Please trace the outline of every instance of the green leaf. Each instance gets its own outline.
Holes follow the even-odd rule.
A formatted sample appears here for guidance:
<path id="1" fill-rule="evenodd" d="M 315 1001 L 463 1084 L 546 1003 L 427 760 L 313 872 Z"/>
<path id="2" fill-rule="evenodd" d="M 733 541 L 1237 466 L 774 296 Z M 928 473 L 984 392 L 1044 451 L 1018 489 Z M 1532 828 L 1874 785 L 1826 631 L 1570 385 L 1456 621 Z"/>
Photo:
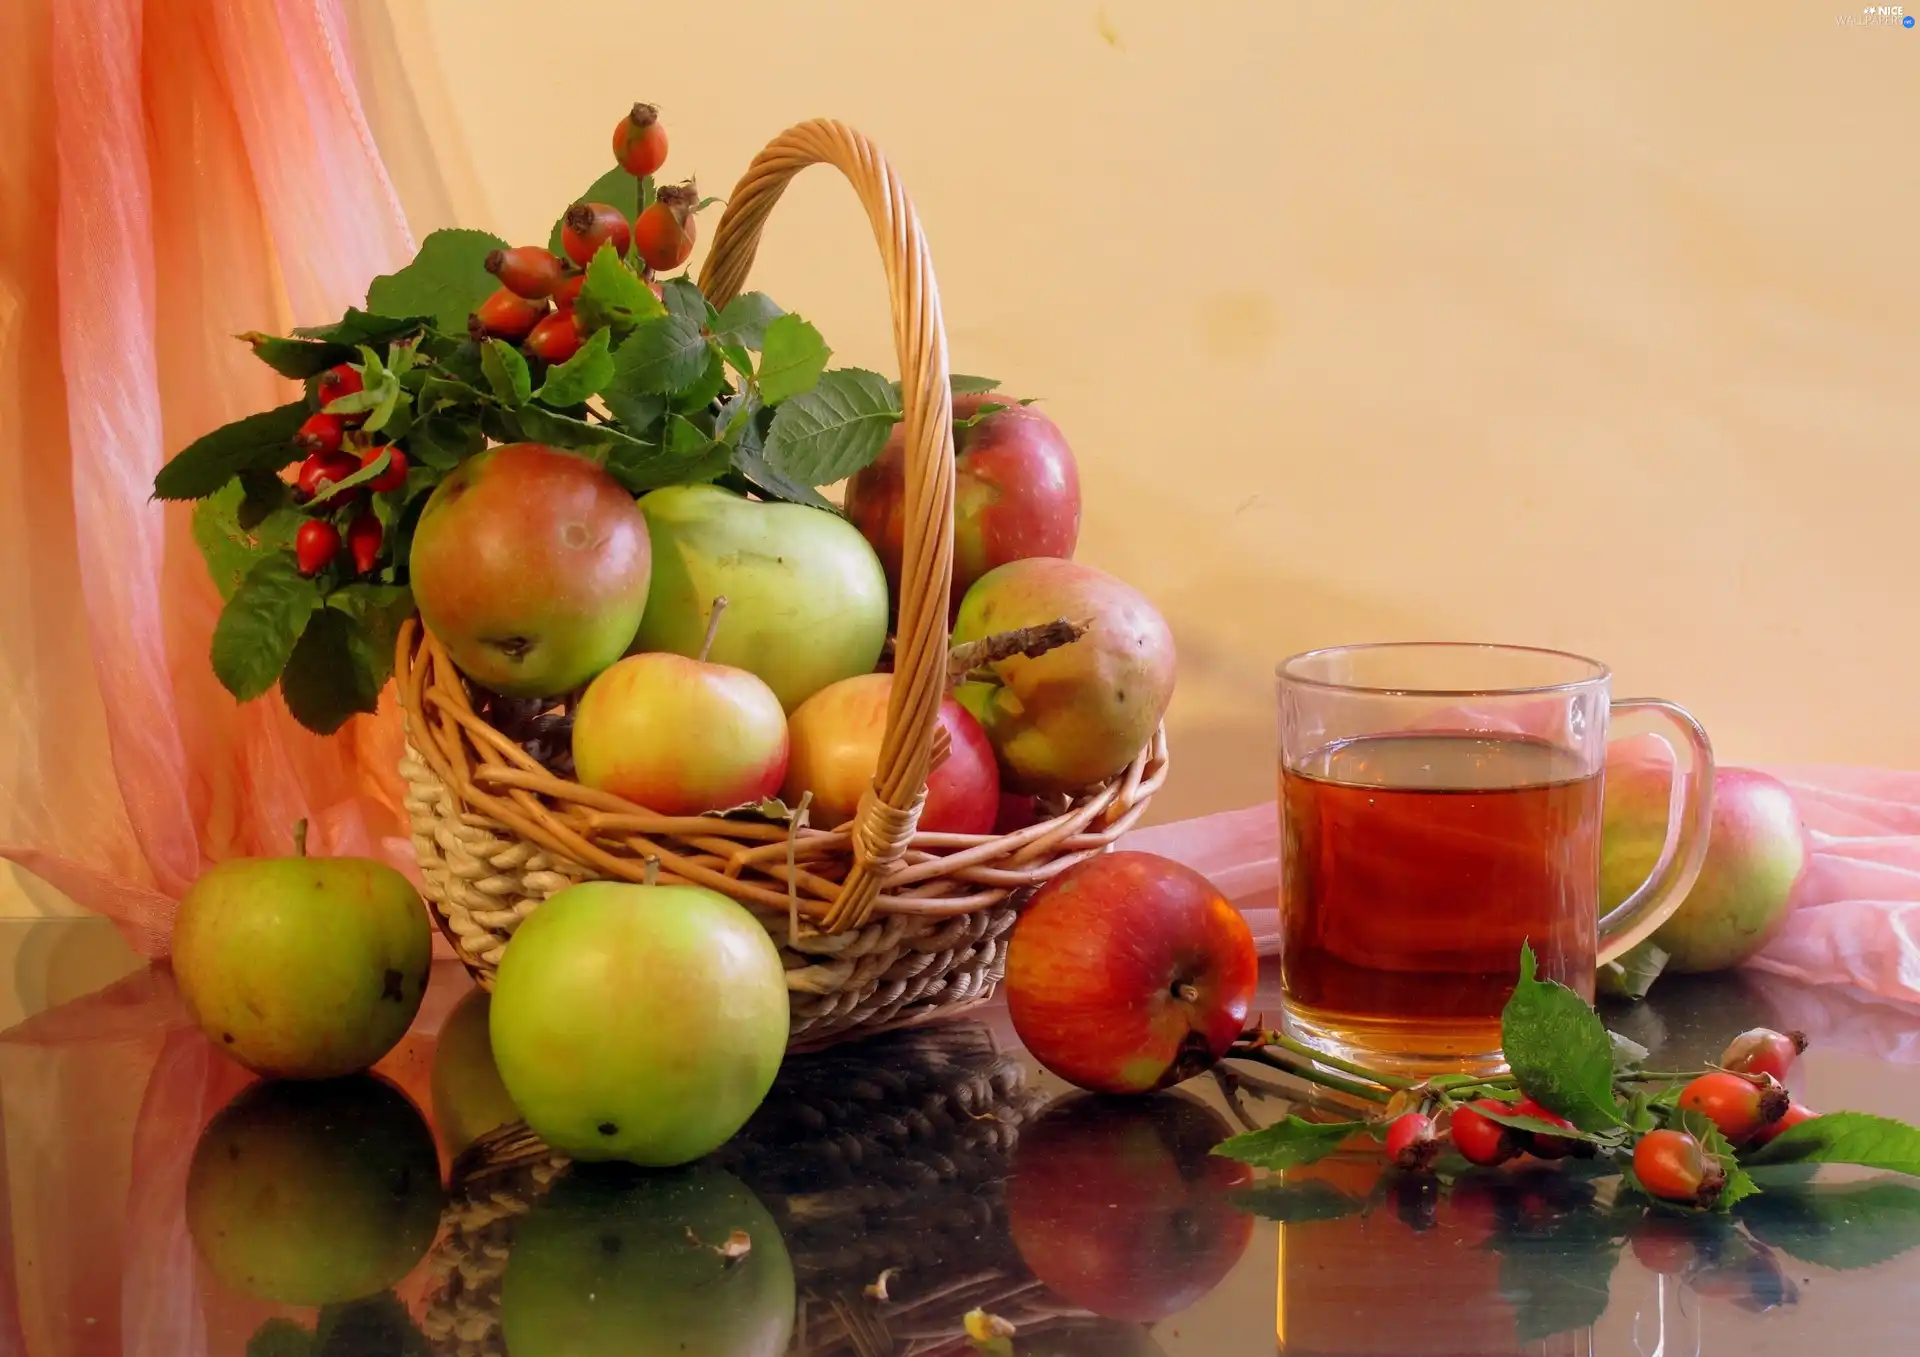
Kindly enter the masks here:
<path id="1" fill-rule="evenodd" d="M 224 607 L 213 632 L 211 655 L 215 675 L 235 698 L 244 702 L 262 696 L 279 676 L 321 599 L 316 581 L 301 575 L 292 556 L 278 551 L 260 560 L 250 569 Z"/>
<path id="2" fill-rule="evenodd" d="M 255 331 L 236 336 L 249 344 L 254 355 L 283 377 L 298 379 L 310 378 L 350 358 L 353 353 L 352 347 L 309 340 L 283 338 Z"/>
<path id="3" fill-rule="evenodd" d="M 558 408 L 576 407 L 612 381 L 615 365 L 610 351 L 611 335 L 607 329 L 597 331 L 567 360 L 549 369 L 536 396 L 545 404 Z"/>
<path id="4" fill-rule="evenodd" d="M 1599 1133 L 1562 1127 L 1535 1117 L 1496 1112 L 1483 1107 L 1476 1107 L 1476 1111 L 1493 1122 L 1520 1130 L 1559 1137 L 1565 1139 L 1585 1142 L 1599 1146 L 1616 1146 L 1622 1143 L 1623 1135 Z"/>
<path id="5" fill-rule="evenodd" d="M 712 327 L 715 338 L 758 351 L 764 346 L 767 324 L 786 313 L 763 292 L 747 292 L 735 296 L 719 313 Z"/>
<path id="6" fill-rule="evenodd" d="M 419 420 L 410 431 L 407 441 L 408 453 L 419 466 L 441 471 L 450 470 L 462 460 L 484 449 L 485 437 L 477 420 L 457 418 L 449 415 L 432 415 Z"/>
<path id="7" fill-rule="evenodd" d="M 766 439 L 764 458 L 776 471 L 797 482 L 817 486 L 841 480 L 870 464 L 880 453 L 900 412 L 889 383 L 877 374 L 859 369 L 844 369 L 826 372 L 815 389 L 784 403 L 776 413 Z"/>
<path id="8" fill-rule="evenodd" d="M 221 490 L 196 504 L 192 518 L 192 534 L 223 601 L 231 598 L 247 574 L 265 553 L 289 551 L 306 516 L 291 507 L 275 507 L 250 527 L 242 521 L 250 498 L 238 477 Z"/>
<path id="9" fill-rule="evenodd" d="M 711 328 L 718 314 L 694 282 L 684 277 L 677 277 L 664 281 L 662 301 L 669 313 L 692 322 L 704 330 Z"/>
<path id="10" fill-rule="evenodd" d="M 1283 1120 L 1264 1128 L 1232 1137 L 1215 1146 L 1211 1153 L 1272 1171 L 1312 1163 L 1334 1152 L 1351 1136 L 1371 1132 L 1369 1124 L 1361 1121 L 1316 1123 L 1290 1115 Z"/>
<path id="11" fill-rule="evenodd" d="M 606 470 L 631 493 L 640 494 L 663 486 L 711 482 L 726 472 L 731 464 L 731 450 L 683 416 L 674 413 L 665 421 L 665 445 L 634 444 L 631 439 L 609 449 Z"/>
<path id="12" fill-rule="evenodd" d="M 695 384 L 706 372 L 709 359 L 709 343 L 697 324 L 679 315 L 667 315 L 642 323 L 614 353 L 615 372 L 613 387 L 626 394 L 674 394 Z"/>
<path id="13" fill-rule="evenodd" d="M 1518 1342 L 1523 1346 L 1596 1323 L 1608 1308 L 1610 1281 L 1617 1265 L 1624 1234 L 1623 1223 L 1589 1209 L 1579 1209 L 1554 1218 L 1542 1228 L 1496 1231 L 1486 1246 L 1500 1254 L 1498 1288 L 1501 1296 L 1513 1307 Z"/>
<path id="14" fill-rule="evenodd" d="M 248 1339 L 244 1357 L 316 1357 L 317 1341 L 315 1334 L 291 1320 L 278 1317 L 266 1320 Z"/>
<path id="15" fill-rule="evenodd" d="M 368 661 L 370 646 L 354 619 L 341 609 L 324 607 L 317 610 L 289 656 L 281 680 L 282 693 L 290 712 L 305 727 L 324 736 L 336 732 L 352 715 L 375 711 L 381 685 Z"/>
<path id="16" fill-rule="evenodd" d="M 580 196 L 569 201 L 568 207 L 577 202 L 604 203 L 617 208 L 631 221 L 641 211 L 643 183 L 618 166 L 601 176 Z M 564 210 L 551 229 L 547 249 L 565 259 L 562 241 Z M 647 197 L 651 196 L 651 177 L 645 181 Z"/>
<path id="17" fill-rule="evenodd" d="M 683 413 L 697 413 L 705 410 L 727 386 L 725 363 L 717 345 L 710 342 L 705 369 L 692 384 L 676 394 L 672 401 L 673 408 Z"/>
<path id="18" fill-rule="evenodd" d="M 296 401 L 225 424 L 193 442 L 167 462 L 155 477 L 154 497 L 164 500 L 201 499 L 219 490 L 243 471 L 275 471 L 301 458 L 291 439 L 311 412 L 304 401 Z"/>
<path id="19" fill-rule="evenodd" d="M 303 339 L 316 340 L 353 348 L 363 345 L 382 346 L 416 333 L 432 323 L 433 317 L 427 314 L 377 314 L 350 307 L 341 320 L 322 326 L 295 328 L 291 333 Z M 464 332 L 464 316 L 460 329 Z"/>
<path id="20" fill-rule="evenodd" d="M 1620 1124 L 1621 1119 L 1612 1088 L 1613 1052 L 1607 1031 L 1591 1007 L 1572 990 L 1556 982 L 1536 980 L 1535 958 L 1530 946 L 1522 944 L 1519 981 L 1504 1010 L 1502 1020 L 1502 1049 L 1521 1088 L 1544 1106 L 1586 1130 L 1600 1130 Z"/>
<path id="21" fill-rule="evenodd" d="M 1288 1224 L 1334 1220 L 1360 1213 L 1365 1207 L 1364 1200 L 1341 1192 L 1327 1183 L 1317 1180 L 1290 1182 L 1273 1179 L 1234 1193 L 1230 1199 L 1240 1211 Z"/>
<path id="22" fill-rule="evenodd" d="M 594 453 L 603 458 L 609 449 L 622 448 L 644 452 L 656 450 L 658 446 L 642 441 L 611 425 L 592 423 L 536 405 L 529 405 L 515 413 L 521 430 L 517 437 L 575 450 Z"/>
<path id="23" fill-rule="evenodd" d="M 1792 1190 L 1775 1190 L 1741 1203 L 1736 1215 L 1756 1238 L 1801 1261 L 1837 1270 L 1851 1270 L 1881 1264 L 1920 1246 L 1920 1189 L 1893 1181 L 1864 1184 L 1812 1185 Z"/>
<path id="24" fill-rule="evenodd" d="M 997 389 L 1001 383 L 996 379 L 958 374 L 950 374 L 949 381 L 952 396 L 990 393 Z"/>
<path id="25" fill-rule="evenodd" d="M 769 465 L 762 454 L 758 438 L 743 441 L 733 449 L 732 463 L 734 470 L 746 479 L 762 496 L 811 507 L 834 513 L 839 513 L 837 506 L 811 487 L 788 477 Z"/>
<path id="26" fill-rule="evenodd" d="M 513 409 L 525 405 L 531 396 L 532 388 L 529 370 L 524 356 L 514 347 L 499 339 L 488 339 L 482 347 L 481 366 L 489 384 L 500 401 Z"/>
<path id="27" fill-rule="evenodd" d="M 1748 1158 L 1748 1164 L 1761 1165 L 1789 1163 L 1847 1163 L 1920 1177 L 1920 1129 L 1893 1119 L 1865 1113 L 1843 1111 L 1823 1114 L 1786 1129 Z"/>
<path id="28" fill-rule="evenodd" d="M 1740 1165 L 1733 1148 L 1713 1121 L 1700 1111 L 1688 1110 L 1681 1112 L 1678 1118 L 1679 1125 L 1699 1141 L 1705 1154 L 1719 1162 L 1725 1174 L 1725 1182 L 1715 1202 L 1715 1209 L 1725 1211 L 1741 1200 L 1761 1191 Z"/>
<path id="29" fill-rule="evenodd" d="M 629 393 L 614 388 L 603 392 L 603 400 L 612 416 L 630 433 L 637 435 L 645 433 L 667 413 L 668 403 L 665 397 L 653 394 Z"/>
<path id="30" fill-rule="evenodd" d="M 392 461 L 391 447 L 383 447 L 376 456 L 364 464 L 355 472 L 339 481 L 333 483 L 310 501 L 315 505 L 324 505 L 337 502 L 361 486 L 383 474 Z"/>
<path id="31" fill-rule="evenodd" d="M 762 399 L 769 405 L 775 405 L 814 389 L 832 353 L 814 326 L 797 316 L 787 314 L 773 318 L 766 325 L 758 376 Z"/>
<path id="32" fill-rule="evenodd" d="M 416 412 L 423 417 L 429 416 L 471 405 L 476 405 L 489 398 L 463 380 L 437 375 L 430 375 L 423 382 L 415 398 Z"/>
<path id="33" fill-rule="evenodd" d="M 581 324 L 590 331 L 610 326 L 623 333 L 637 324 L 667 314 L 667 308 L 651 289 L 622 262 L 610 244 L 602 244 L 588 265 L 575 308 Z"/>
<path id="34" fill-rule="evenodd" d="M 1650 1100 L 1644 1091 L 1636 1090 L 1631 1096 L 1628 1108 L 1624 1115 L 1625 1124 L 1634 1132 L 1643 1132 L 1657 1128 L 1658 1122 L 1651 1109 Z"/>
<path id="35" fill-rule="evenodd" d="M 368 291 L 367 309 L 382 316 L 405 317 L 428 315 L 439 329 L 451 333 L 464 333 L 468 317 L 500 284 L 484 267 L 484 260 L 492 250 L 508 248 L 505 241 L 487 232 L 463 229 L 436 230 L 426 237 L 414 259 L 396 273 L 375 277 Z"/>
<path id="36" fill-rule="evenodd" d="M 414 610 L 414 600 L 408 586 L 378 584 L 367 581 L 355 581 L 331 592 L 326 599 L 326 607 L 343 612 L 356 625 L 355 642 L 360 649 L 366 669 L 372 676 L 376 687 L 383 686 L 392 672 L 399 630 Z"/>
<path id="37" fill-rule="evenodd" d="M 1623 1073 L 1639 1068 L 1650 1054 L 1647 1048 L 1617 1032 L 1608 1029 L 1608 1038 L 1611 1046 L 1613 1062 L 1616 1072 Z"/>
<path id="38" fill-rule="evenodd" d="M 1596 974 L 1596 993 L 1602 996 L 1638 1000 L 1645 997 L 1666 966 L 1670 954 L 1648 939 L 1616 959 L 1599 965 Z"/>

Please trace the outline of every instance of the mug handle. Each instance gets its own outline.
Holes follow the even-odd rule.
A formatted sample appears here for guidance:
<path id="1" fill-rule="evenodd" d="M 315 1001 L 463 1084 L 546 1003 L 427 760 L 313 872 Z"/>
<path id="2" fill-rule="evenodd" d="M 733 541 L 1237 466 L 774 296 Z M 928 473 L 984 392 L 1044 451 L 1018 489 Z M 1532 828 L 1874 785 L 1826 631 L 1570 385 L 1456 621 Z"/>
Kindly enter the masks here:
<path id="1" fill-rule="evenodd" d="M 1691 714 L 1674 703 L 1658 699 L 1628 699 L 1612 703 L 1613 739 L 1652 733 L 1666 745 L 1674 758 L 1666 837 L 1659 857 L 1648 879 L 1599 921 L 1599 964 L 1611 962 L 1650 936 L 1676 911 L 1696 882 L 1705 858 L 1709 839 L 1714 763 L 1711 745 L 1705 730 Z"/>

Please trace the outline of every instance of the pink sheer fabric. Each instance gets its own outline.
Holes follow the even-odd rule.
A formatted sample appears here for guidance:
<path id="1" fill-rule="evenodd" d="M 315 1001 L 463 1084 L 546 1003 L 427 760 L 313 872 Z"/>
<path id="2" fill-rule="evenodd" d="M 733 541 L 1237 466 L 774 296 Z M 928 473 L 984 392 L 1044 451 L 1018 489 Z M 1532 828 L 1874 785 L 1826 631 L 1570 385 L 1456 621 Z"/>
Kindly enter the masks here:
<path id="1" fill-rule="evenodd" d="M 237 854 L 288 852 L 293 822 L 308 818 L 314 852 L 375 854 L 413 870 L 399 815 L 398 718 L 391 706 L 326 741 L 298 728 L 275 695 L 241 707 L 216 683 L 206 653 L 220 603 L 191 541 L 188 508 L 150 502 L 152 476 L 170 453 L 216 425 L 291 398 L 294 388 L 255 362 L 234 333 L 327 321 L 363 298 L 370 278 L 408 259 L 413 242 L 367 127 L 346 61 L 345 22 L 336 0 L 93 0 L 7 7 L 6 172 L 4 277 L 0 371 L 27 417 L 0 422 L 0 467 L 9 480 L 1 531 L 0 852 L 114 921 L 149 956 L 165 953 L 175 901 L 208 863 Z"/>
<path id="2" fill-rule="evenodd" d="M 1829 767 L 1766 768 L 1789 786 L 1808 832 L 1812 853 L 1797 887 L 1793 910 L 1780 932 L 1748 965 L 1816 985 L 1847 985 L 1883 1000 L 1920 1004 L 1920 772 Z M 1159 853 L 1183 862 L 1208 876 L 1247 916 L 1263 955 L 1278 952 L 1279 841 L 1276 807 L 1270 804 L 1135 831 L 1119 847 Z M 1825 1028 L 1814 1014 L 1803 1025 Z"/>

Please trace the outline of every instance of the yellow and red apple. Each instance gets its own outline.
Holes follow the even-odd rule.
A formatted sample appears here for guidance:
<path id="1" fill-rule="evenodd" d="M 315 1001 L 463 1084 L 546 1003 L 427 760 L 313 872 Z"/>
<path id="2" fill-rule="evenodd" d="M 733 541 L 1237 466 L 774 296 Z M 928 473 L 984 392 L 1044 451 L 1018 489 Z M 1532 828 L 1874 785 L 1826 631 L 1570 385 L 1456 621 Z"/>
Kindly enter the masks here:
<path id="1" fill-rule="evenodd" d="M 790 755 L 781 796 L 794 806 L 805 792 L 812 791 L 811 822 L 822 827 L 838 826 L 853 818 L 861 797 L 872 784 L 885 731 L 894 675 L 881 673 L 848 678 L 823 689 L 802 703 L 788 720 Z M 947 732 L 951 752 L 929 775 L 926 800 L 917 826 L 924 832 L 983 834 L 993 832 L 1001 788 L 993 751 L 978 723 L 951 697 L 941 702 L 937 722 Z"/>

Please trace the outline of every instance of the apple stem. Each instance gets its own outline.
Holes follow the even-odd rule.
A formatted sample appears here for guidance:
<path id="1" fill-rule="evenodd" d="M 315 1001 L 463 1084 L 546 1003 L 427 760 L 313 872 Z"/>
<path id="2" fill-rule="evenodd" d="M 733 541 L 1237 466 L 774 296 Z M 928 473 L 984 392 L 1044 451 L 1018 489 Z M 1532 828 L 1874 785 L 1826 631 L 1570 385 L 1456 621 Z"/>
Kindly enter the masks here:
<path id="1" fill-rule="evenodd" d="M 1386 1090 L 1297 1063 L 1262 1046 L 1237 1044 L 1228 1050 L 1223 1058 L 1245 1060 L 1264 1065 L 1313 1083 L 1372 1102 L 1384 1104 L 1390 1101 L 1391 1096 Z"/>
<path id="2" fill-rule="evenodd" d="M 297 820 L 293 830 L 294 856 L 304 858 L 307 854 L 308 821 L 304 818 Z"/>
<path id="3" fill-rule="evenodd" d="M 1174 993 L 1182 1001 L 1190 1004 L 1198 1002 L 1200 995 L 1199 990 L 1193 984 L 1184 982 L 1175 986 Z"/>
<path id="4" fill-rule="evenodd" d="M 714 644 L 721 616 L 728 604 L 726 596 L 717 596 L 713 601 L 703 642 L 696 658 L 702 662 L 706 662 Z"/>
<path id="5" fill-rule="evenodd" d="M 950 688 L 968 679 L 974 672 L 994 663 L 1018 656 L 1036 658 L 1051 650 L 1075 642 L 1087 633 L 1093 625 L 1092 620 L 1074 621 L 1061 618 L 1050 622 L 992 634 L 979 640 L 957 644 L 950 649 L 948 660 L 948 684 Z"/>
<path id="6" fill-rule="evenodd" d="M 656 885 L 658 880 L 660 865 L 658 857 L 650 855 L 645 859 L 643 873 L 643 883 L 648 886 Z"/>

